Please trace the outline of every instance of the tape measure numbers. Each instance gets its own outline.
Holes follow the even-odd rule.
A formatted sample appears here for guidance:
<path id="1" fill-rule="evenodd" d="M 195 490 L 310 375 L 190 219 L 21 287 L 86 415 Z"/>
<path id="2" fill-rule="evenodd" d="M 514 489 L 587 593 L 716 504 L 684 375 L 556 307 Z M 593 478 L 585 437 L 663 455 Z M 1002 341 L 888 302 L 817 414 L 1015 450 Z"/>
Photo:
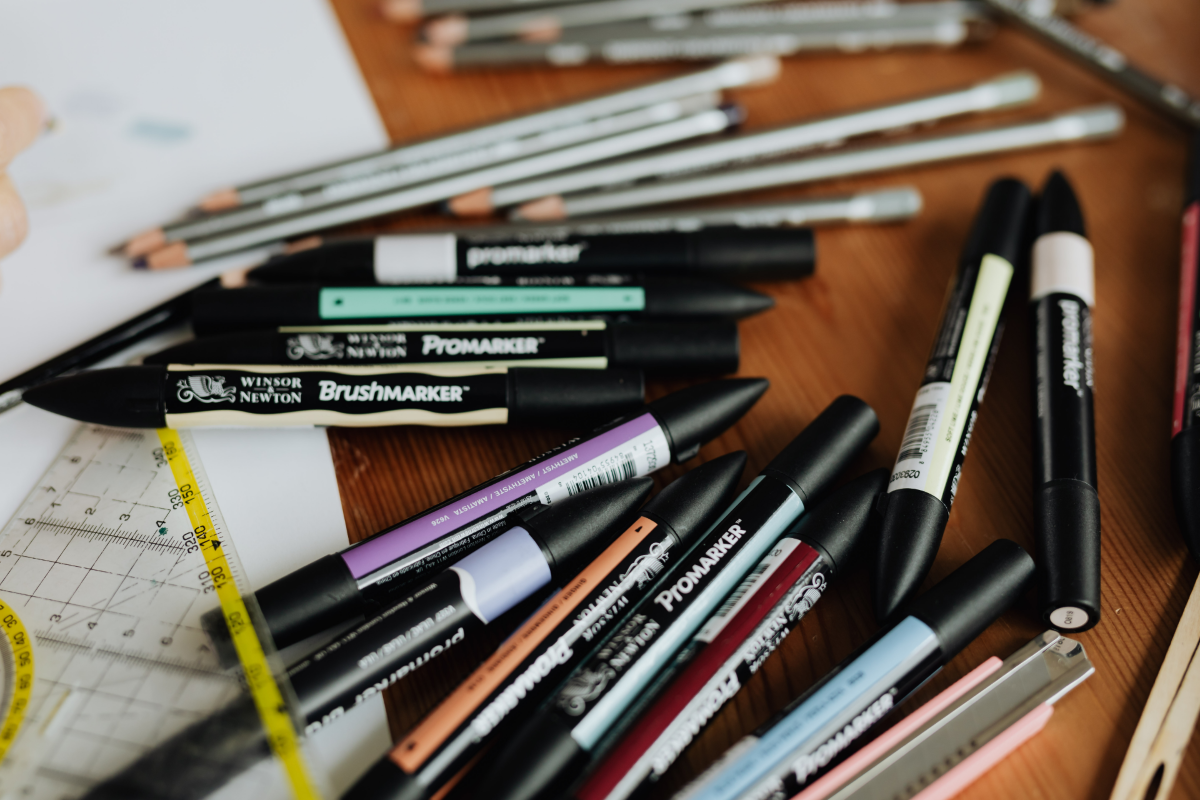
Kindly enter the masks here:
<path id="1" fill-rule="evenodd" d="M 31 638 L 19 616 L 9 605 L 0 600 L 0 628 L 8 644 L 12 661 L 7 666 L 5 677 L 5 691 L 3 699 L 4 718 L 0 724 L 0 762 L 3 760 L 21 727 L 34 685 L 34 661 Z"/>
<path id="2" fill-rule="evenodd" d="M 249 690 L 263 724 L 271 749 L 283 764 L 294 795 L 299 800 L 317 800 L 319 795 L 314 786 L 300 748 L 299 739 L 281 689 L 270 668 L 263 645 L 256 632 L 236 580 L 236 576 L 225 547 L 200 489 L 201 485 L 192 466 L 181 433 L 163 428 L 158 435 L 194 532 L 245 675 Z M 5 617 L 0 613 L 0 624 Z"/>

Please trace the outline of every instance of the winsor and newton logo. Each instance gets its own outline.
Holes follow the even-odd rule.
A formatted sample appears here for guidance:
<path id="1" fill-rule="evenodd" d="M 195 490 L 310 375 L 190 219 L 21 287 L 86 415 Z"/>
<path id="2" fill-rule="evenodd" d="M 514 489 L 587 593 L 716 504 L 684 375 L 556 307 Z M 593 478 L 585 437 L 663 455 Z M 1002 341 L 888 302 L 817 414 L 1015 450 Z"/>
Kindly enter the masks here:
<path id="1" fill-rule="evenodd" d="M 424 334 L 422 338 L 422 356 L 431 354 L 455 356 L 468 354 L 477 355 L 537 355 L 540 340 L 534 337 L 447 338 L 434 334 Z"/>
<path id="2" fill-rule="evenodd" d="M 240 380 L 241 385 L 238 399 L 239 403 L 252 403 L 297 404 L 302 402 L 302 393 L 301 378 L 294 376 L 243 376 Z"/>
<path id="3" fill-rule="evenodd" d="M 194 399 L 204 403 L 231 402 L 235 400 L 237 391 L 235 387 L 225 387 L 225 376 L 197 375 L 191 375 L 186 379 L 177 382 L 177 397 L 182 402 L 189 402 Z"/>
<path id="4" fill-rule="evenodd" d="M 287 338 L 286 353 L 288 358 L 295 361 L 304 359 L 311 360 L 326 360 L 335 358 L 339 359 L 344 357 L 345 344 L 334 341 L 334 337 L 330 335 L 314 334 L 302 334 Z"/>
<path id="5" fill-rule="evenodd" d="M 384 386 L 373 380 L 370 384 L 352 385 L 343 385 L 331 380 L 322 380 L 318 382 L 319 390 L 319 400 L 323 402 L 348 401 L 365 402 L 463 402 L 463 392 L 469 390 L 469 386 Z"/>
<path id="6" fill-rule="evenodd" d="M 712 546 L 708 548 L 696 563 L 670 587 L 655 597 L 655 602 L 669 612 L 673 610 L 674 604 L 682 601 L 683 595 L 689 594 L 696 586 L 700 584 L 712 568 L 733 548 L 747 532 L 738 524 L 733 524 L 727 530 Z"/>
<path id="7" fill-rule="evenodd" d="M 548 242 L 533 245 L 480 246 L 468 248 L 466 255 L 468 269 L 474 269 L 480 266 L 515 264 L 529 265 L 546 264 L 568 264 L 578 262 L 587 243 L 572 244 Z"/>

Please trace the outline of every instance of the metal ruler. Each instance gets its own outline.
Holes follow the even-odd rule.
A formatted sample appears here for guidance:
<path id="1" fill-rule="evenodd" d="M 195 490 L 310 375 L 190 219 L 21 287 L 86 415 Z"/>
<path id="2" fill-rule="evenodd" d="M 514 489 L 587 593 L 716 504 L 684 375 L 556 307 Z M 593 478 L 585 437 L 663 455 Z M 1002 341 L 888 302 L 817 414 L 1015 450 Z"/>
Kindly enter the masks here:
<path id="1" fill-rule="evenodd" d="M 244 690 L 242 677 L 219 669 L 217 657 L 200 625 L 200 615 L 219 604 L 240 629 L 235 635 L 245 668 L 245 683 L 265 713 L 264 722 L 297 797 L 315 797 L 281 693 L 267 664 L 270 647 L 258 641 L 242 596 L 247 590 L 237 558 L 188 435 L 173 431 L 134 431 L 82 425 L 0 535 L 0 643 L 8 643 L 9 664 L 20 658 L 5 617 L 6 611 L 20 621 L 31 644 L 32 685 L 21 708 L 18 694 L 6 692 L 0 715 L 0 748 L 11 728 L 16 743 L 0 766 L 0 797 L 72 798 L 125 767 L 160 741 L 237 697 Z M 9 668 L 4 685 L 19 684 L 22 674 Z M 24 715 L 24 722 L 12 719 L 15 709 Z"/>

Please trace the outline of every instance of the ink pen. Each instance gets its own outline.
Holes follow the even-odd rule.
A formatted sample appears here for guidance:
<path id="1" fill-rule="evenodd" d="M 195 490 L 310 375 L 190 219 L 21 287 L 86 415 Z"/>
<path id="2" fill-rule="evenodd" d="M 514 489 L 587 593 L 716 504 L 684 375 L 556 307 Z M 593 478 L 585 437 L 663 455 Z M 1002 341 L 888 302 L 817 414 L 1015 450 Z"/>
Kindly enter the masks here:
<path id="1" fill-rule="evenodd" d="M 887 470 L 878 469 L 859 477 L 834 492 L 781 538 L 658 680 L 669 685 L 655 701 L 639 713 L 626 715 L 625 731 L 609 737 L 614 743 L 581 786 L 570 794 L 578 800 L 622 800 L 645 795 L 751 677 L 822 596 L 833 578 L 841 576 L 876 525 L 875 502 L 886 486 Z"/>
<path id="2" fill-rule="evenodd" d="M 478 635 L 492 621 L 552 582 L 569 580 L 632 520 L 652 488 L 652 478 L 643 477 L 595 488 L 549 507 L 535 507 L 510 519 L 507 530 L 491 542 L 422 584 L 397 602 L 286 669 L 305 735 L 310 735 L 403 678 Z M 86 798 L 172 797 L 203 798 L 237 774 L 270 755 L 267 737 L 250 696 L 244 695 L 231 704 L 174 735 L 111 778 L 92 788 Z"/>
<path id="3" fill-rule="evenodd" d="M 736 373 L 740 356 L 738 328 L 734 321 L 654 323 L 609 323 L 602 321 L 523 323 L 421 323 L 365 326 L 316 326 L 216 335 L 186 342 L 143 358 L 143 364 L 244 364 L 377 366 L 382 365 L 466 365 L 500 367 L 537 367 L 591 369 L 633 369 L 653 372 L 656 376 Z"/>
<path id="4" fill-rule="evenodd" d="M 935 559 L 959 482 L 962 465 L 1003 330 L 1002 314 L 1019 255 L 1022 251 L 1030 194 L 1025 185 L 1014 179 L 1001 179 L 992 184 L 976 217 L 949 289 L 942 318 L 906 427 L 889 484 L 874 581 L 874 601 L 878 620 L 885 621 L 915 593 Z"/>
<path id="5" fill-rule="evenodd" d="M 1093 250 L 1086 237 L 1083 215 L 1073 190 L 1062 172 L 1053 172 L 1044 188 L 1035 213 L 1031 262 L 1031 291 L 1034 375 L 1034 495 L 1040 613 L 1044 621 L 1056 629 L 1078 631 L 1091 628 L 1100 621 L 1101 518 L 1097 486 L 1093 405 L 1092 308 L 1094 304 Z"/>
<path id="6" fill-rule="evenodd" d="M 327 285 L 347 285 L 447 283 L 475 275 L 508 276 L 539 274 L 635 273 L 640 275 L 681 274 L 745 280 L 795 278 L 811 275 L 816 260 L 812 229 L 714 227 L 693 231 L 586 235 L 576 234 L 555 238 L 496 237 L 458 233 L 380 235 L 372 239 L 346 239 L 275 258 L 246 272 L 247 280 L 262 283 L 317 283 Z"/>
<path id="7" fill-rule="evenodd" d="M 569 287 L 452 286 L 358 287 L 278 286 L 203 291 L 193 295 L 193 326 L 198 335 L 295 325 L 384 322 L 396 320 L 473 318 L 481 321 L 509 318 L 567 317 L 650 320 L 693 318 L 740 318 L 764 311 L 773 305 L 773 298 L 747 288 L 710 281 L 681 279 L 640 285 Z"/>
<path id="8" fill-rule="evenodd" d="M 567 443 L 334 554 L 320 558 L 254 593 L 266 626 L 279 648 L 391 603 L 414 583 L 434 573 L 495 537 L 509 514 L 534 503 L 550 504 L 584 490 L 618 480 L 650 474 L 674 460 L 681 463 L 695 456 L 702 444 L 718 436 L 740 418 L 769 387 L 765 378 L 707 382 L 667 395 L 580 438 Z M 206 629 L 215 640 L 225 636 L 223 616 L 214 612 L 201 617 Z"/>
<path id="9" fill-rule="evenodd" d="M 527 717 L 570 670 L 591 652 L 603 633 L 622 623 L 639 599 L 654 591 L 660 574 L 705 531 L 732 500 L 747 457 L 740 450 L 705 463 L 670 484 L 643 508 L 639 519 L 584 571 L 539 609 L 488 659 L 389 752 L 355 783 L 346 796 L 413 800 L 430 797 L 453 785 L 478 755 Z"/>
<path id="10" fill-rule="evenodd" d="M 1033 581 L 1034 561 L 1014 542 L 1002 539 L 993 542 L 912 603 L 903 615 L 836 667 L 815 686 L 741 741 L 676 797 L 680 800 L 731 800 L 737 797 L 791 797 L 882 731 L 884 718 L 1010 607 Z"/>
<path id="11" fill-rule="evenodd" d="M 642 599 L 623 625 L 614 628 L 595 652 L 571 674 L 564 685 L 516 732 L 485 758 L 477 778 L 492 800 L 529 800 L 558 793 L 591 764 L 597 749 L 633 708 L 653 698 L 656 677 L 785 532 L 830 485 L 845 466 L 865 449 L 878 431 L 878 421 L 871 407 L 855 397 L 843 396 L 838 398 L 777 455 L 686 555 L 667 570 L 654 594 Z"/>
<path id="12" fill-rule="evenodd" d="M 641 372 L 618 370 L 535 369 L 461 365 L 381 366 L 217 366 L 169 364 L 119 367 L 82 372 L 54 380 L 25 391 L 25 401 L 38 408 L 90 423 L 133 428 L 180 428 L 206 426 L 294 426 L 303 425 L 360 427 L 396 425 L 468 426 L 494 424 L 592 424 L 635 408 L 644 401 Z"/>
<path id="13" fill-rule="evenodd" d="M 1200 339 L 1200 281 L 1197 276 L 1200 272 L 1200 133 L 1192 137 L 1181 233 L 1180 283 L 1175 386 L 1171 451 L 1172 491 L 1175 510 L 1182 536 L 1193 556 L 1200 561 L 1200 424 Z"/>

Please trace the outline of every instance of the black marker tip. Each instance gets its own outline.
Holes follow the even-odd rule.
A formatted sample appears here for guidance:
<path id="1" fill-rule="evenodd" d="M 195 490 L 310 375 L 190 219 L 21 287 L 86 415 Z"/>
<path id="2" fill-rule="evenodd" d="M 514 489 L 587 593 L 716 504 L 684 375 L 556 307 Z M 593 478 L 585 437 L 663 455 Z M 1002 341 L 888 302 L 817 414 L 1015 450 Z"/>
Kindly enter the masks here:
<path id="1" fill-rule="evenodd" d="M 939 499 L 923 491 L 912 489 L 902 489 L 886 495 L 883 521 L 876 557 L 873 591 L 876 616 L 881 623 L 888 619 L 916 593 L 935 559 L 950 512 Z"/>
<path id="2" fill-rule="evenodd" d="M 1068 232 L 1087 238 L 1083 215 L 1076 195 L 1070 183 L 1061 171 L 1056 171 L 1051 174 L 1042 190 L 1035 221 L 1034 235 L 1038 236 L 1055 232 Z"/>
<path id="3" fill-rule="evenodd" d="M 488 759 L 489 768 L 479 785 L 486 786 L 488 800 L 546 800 L 560 795 L 570 782 L 584 770 L 589 760 L 588 755 L 572 737 L 570 731 L 555 713 L 540 713 L 524 726 L 498 750 L 497 757 Z"/>
<path id="4" fill-rule="evenodd" d="M 843 485 L 801 519 L 797 532 L 800 539 L 818 549 L 831 565 L 835 574 L 843 572 L 859 548 L 878 528 L 879 519 L 876 509 L 878 496 L 885 491 L 890 471 L 882 468 L 866 473 Z"/>
<path id="5" fill-rule="evenodd" d="M 132 366 L 87 371 L 56 379 L 25 390 L 23 398 L 26 403 L 50 412 L 85 422 L 120 427 L 159 428 L 166 424 L 162 396 L 166 370 L 160 366 Z"/>
<path id="6" fill-rule="evenodd" d="M 670 528 L 682 542 L 688 541 L 692 535 L 701 533 L 732 500 L 747 461 L 746 451 L 735 451 L 705 462 L 672 482 L 646 504 L 641 513 Z"/>
<path id="7" fill-rule="evenodd" d="M 659 421 L 667 434 L 676 463 L 683 463 L 696 455 L 703 444 L 717 437 L 736 422 L 754 405 L 770 386 L 769 381 L 763 377 L 712 381 L 681 390 L 649 403 L 647 408 Z"/>

